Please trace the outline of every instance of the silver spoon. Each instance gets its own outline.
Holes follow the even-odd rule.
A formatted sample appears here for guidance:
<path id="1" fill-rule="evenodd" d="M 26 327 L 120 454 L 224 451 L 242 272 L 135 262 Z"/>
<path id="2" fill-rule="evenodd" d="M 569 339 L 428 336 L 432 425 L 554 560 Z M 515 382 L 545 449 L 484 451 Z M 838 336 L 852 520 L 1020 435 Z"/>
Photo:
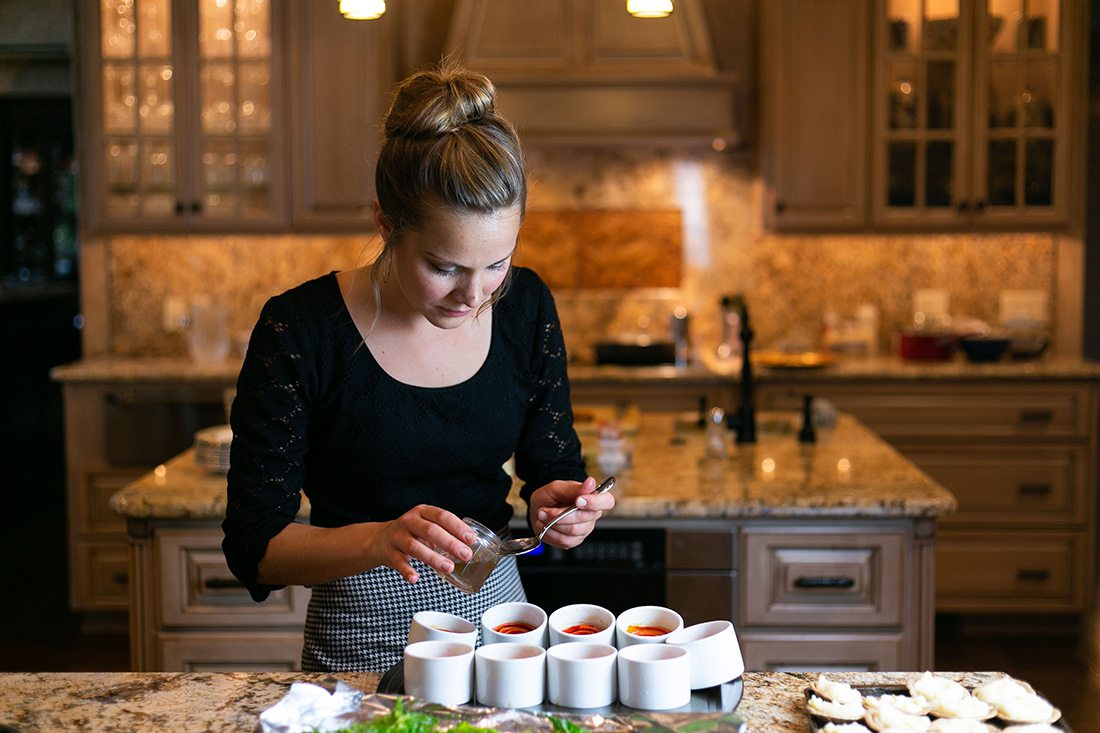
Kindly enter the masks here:
<path id="1" fill-rule="evenodd" d="M 525 554 L 532 551 L 541 545 L 543 538 L 549 529 L 560 520 L 576 512 L 580 507 L 575 506 L 560 514 L 547 524 L 537 536 L 510 539 L 503 542 L 497 552 L 498 556 L 518 555 Z M 590 495 L 606 493 L 612 489 L 615 483 L 615 477 L 611 476 L 604 480 Z"/>

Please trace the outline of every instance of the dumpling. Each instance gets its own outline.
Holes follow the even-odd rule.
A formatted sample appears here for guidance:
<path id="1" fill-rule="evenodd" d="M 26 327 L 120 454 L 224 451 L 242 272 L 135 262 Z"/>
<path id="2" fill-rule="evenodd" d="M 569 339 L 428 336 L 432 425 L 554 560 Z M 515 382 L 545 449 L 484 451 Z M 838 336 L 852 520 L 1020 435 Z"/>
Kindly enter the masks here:
<path id="1" fill-rule="evenodd" d="M 969 691 L 959 683 L 946 677 L 933 676 L 930 672 L 926 671 L 921 676 L 909 680 L 908 687 L 911 695 L 923 697 L 928 700 L 935 706 L 943 701 L 964 698 L 970 695 Z"/>
<path id="2" fill-rule="evenodd" d="M 825 700 L 816 695 L 811 695 L 807 705 L 809 712 L 820 717 L 843 721 L 854 721 L 862 719 L 864 715 L 862 704 L 846 704 Z"/>
<path id="3" fill-rule="evenodd" d="M 846 683 L 831 680 L 821 673 L 811 686 L 822 698 L 846 705 L 862 705 L 862 696 L 860 692 Z"/>
<path id="4" fill-rule="evenodd" d="M 973 694 L 977 698 L 995 706 L 1015 698 L 1034 694 L 1034 690 L 1027 685 L 1008 676 L 1004 676 L 982 684 L 975 688 Z"/>
<path id="5" fill-rule="evenodd" d="M 1060 717 L 1060 712 L 1047 701 L 1035 693 L 1016 697 L 1000 703 L 996 703 L 997 715 L 1003 720 L 1016 723 L 1052 723 Z"/>
<path id="6" fill-rule="evenodd" d="M 918 716 L 925 715 L 930 711 L 931 705 L 924 697 L 918 696 L 913 697 L 902 695 L 894 695 L 887 694 L 879 696 L 868 696 L 863 698 L 863 705 L 870 710 L 875 710 L 884 707 L 889 707 L 904 713 Z"/>
<path id="7" fill-rule="evenodd" d="M 942 718 L 972 719 L 981 721 L 990 719 L 996 715 L 995 707 L 967 693 L 966 697 L 942 700 L 931 709 L 931 713 Z"/>
<path id="8" fill-rule="evenodd" d="M 925 733 L 931 725 L 931 719 L 926 716 L 918 716 L 905 713 L 890 707 L 881 707 L 877 709 L 868 711 L 866 715 L 866 720 L 869 726 L 877 731 L 890 731 L 890 733 Z"/>
<path id="9" fill-rule="evenodd" d="M 1001 733 L 1064 733 L 1064 731 L 1048 723 L 1012 725 L 1001 730 Z"/>

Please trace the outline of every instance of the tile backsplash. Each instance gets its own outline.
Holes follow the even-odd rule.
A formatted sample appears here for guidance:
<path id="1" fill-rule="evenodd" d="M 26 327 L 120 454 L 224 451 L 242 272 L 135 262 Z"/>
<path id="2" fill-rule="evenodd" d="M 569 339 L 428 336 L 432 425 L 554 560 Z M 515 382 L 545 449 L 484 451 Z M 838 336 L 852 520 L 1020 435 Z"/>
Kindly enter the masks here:
<path id="1" fill-rule="evenodd" d="M 529 225 L 522 230 L 517 262 L 531 262 L 553 286 L 571 355 L 580 361 L 590 360 L 596 339 L 642 333 L 665 337 L 672 308 L 683 304 L 692 314 L 692 335 L 698 349 L 713 349 L 719 338 L 721 295 L 737 292 L 745 293 L 760 346 L 791 339 L 816 343 L 825 311 L 849 317 L 865 302 L 880 309 L 880 347 L 890 350 L 894 333 L 911 321 L 913 291 L 935 287 L 948 292 L 951 313 L 996 323 L 1002 290 L 1040 290 L 1053 304 L 1058 276 L 1055 236 L 1047 234 L 897 234 L 777 235 L 762 230 L 761 181 L 743 157 L 705 152 L 558 149 L 530 151 Z M 229 305 L 235 334 L 249 330 L 266 298 L 306 279 L 369 261 L 378 238 L 366 231 L 361 235 L 118 236 L 108 242 L 110 344 L 118 355 L 167 355 L 187 352 L 181 333 L 164 330 L 164 299 L 206 296 Z"/>

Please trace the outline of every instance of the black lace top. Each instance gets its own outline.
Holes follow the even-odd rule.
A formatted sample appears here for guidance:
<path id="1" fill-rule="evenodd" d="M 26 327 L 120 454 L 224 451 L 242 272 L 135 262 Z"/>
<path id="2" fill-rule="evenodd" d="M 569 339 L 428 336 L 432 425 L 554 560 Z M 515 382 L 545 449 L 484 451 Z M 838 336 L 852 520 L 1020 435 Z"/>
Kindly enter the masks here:
<path id="1" fill-rule="evenodd" d="M 271 538 L 294 520 L 303 490 L 311 502 L 310 524 L 327 527 L 394 519 L 417 504 L 429 503 L 478 520 L 494 529 L 504 527 L 513 513 L 506 499 L 512 482 L 501 466 L 514 454 L 517 475 L 524 481 L 523 496 L 554 479 L 582 480 L 586 476 L 570 407 L 564 343 L 552 294 L 534 271 L 516 267 L 509 292 L 494 306 L 490 349 L 481 369 L 464 383 L 440 388 L 413 387 L 388 376 L 365 347 L 342 298 L 335 273 L 310 281 L 267 301 L 254 328 L 239 379 L 231 416 L 233 435 L 223 547 L 230 568 L 259 601 L 279 586 L 257 584 L 258 565 Z"/>

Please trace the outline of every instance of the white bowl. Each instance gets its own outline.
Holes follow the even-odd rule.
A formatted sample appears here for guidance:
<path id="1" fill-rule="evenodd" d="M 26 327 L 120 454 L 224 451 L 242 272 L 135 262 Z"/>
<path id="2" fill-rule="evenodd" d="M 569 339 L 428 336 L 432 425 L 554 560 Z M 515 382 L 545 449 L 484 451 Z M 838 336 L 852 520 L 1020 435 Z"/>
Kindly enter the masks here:
<path id="1" fill-rule="evenodd" d="M 634 644 L 649 643 L 664 643 L 670 633 L 683 628 L 684 624 L 682 617 L 676 611 L 662 606 L 647 605 L 630 608 L 624 611 L 619 615 L 616 621 L 616 644 L 620 649 Z M 631 626 L 654 626 L 666 629 L 668 633 L 655 636 L 642 635 L 628 631 Z"/>
<path id="2" fill-rule="evenodd" d="M 620 702 L 629 707 L 646 710 L 667 710 L 685 706 L 690 702 L 691 692 L 689 684 L 690 662 L 687 650 L 665 644 L 638 644 L 619 650 L 617 665 Z"/>
<path id="3" fill-rule="evenodd" d="M 732 623 L 726 620 L 718 620 L 692 625 L 672 633 L 666 638 L 666 644 L 683 648 L 689 652 L 691 676 L 691 689 L 701 689 L 715 686 L 740 677 L 744 671 L 743 659 Z"/>
<path id="4" fill-rule="evenodd" d="M 598 605 L 583 603 L 579 603 L 561 607 L 550 614 L 548 622 L 550 646 L 563 643 L 583 642 L 613 645 L 615 625 L 615 616 L 611 611 Z M 591 625 L 598 630 L 594 633 L 581 634 L 567 633 L 567 629 L 580 625 Z"/>

